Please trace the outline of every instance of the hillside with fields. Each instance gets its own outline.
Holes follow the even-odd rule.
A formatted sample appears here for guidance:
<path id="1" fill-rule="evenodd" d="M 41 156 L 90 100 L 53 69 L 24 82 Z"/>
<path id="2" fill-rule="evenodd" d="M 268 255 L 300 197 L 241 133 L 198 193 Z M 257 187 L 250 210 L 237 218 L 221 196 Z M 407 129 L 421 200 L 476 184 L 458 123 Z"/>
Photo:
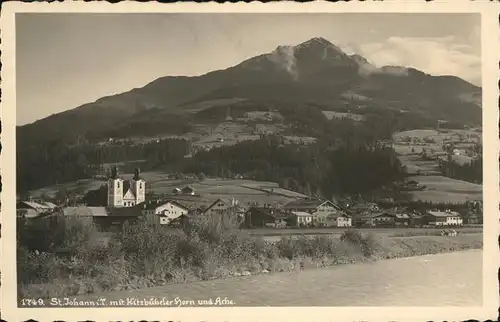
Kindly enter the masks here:
<path id="1" fill-rule="evenodd" d="M 465 178 L 468 174 L 460 169 L 445 169 L 417 156 L 422 147 L 405 141 L 408 134 L 392 137 L 394 133 L 422 128 L 433 129 L 445 118 L 450 129 L 477 126 L 481 124 L 480 88 L 456 77 L 431 76 L 415 69 L 398 66 L 375 67 L 359 55 L 348 55 L 324 38 L 314 38 L 296 46 L 281 46 L 270 52 L 249 59 L 235 66 L 194 77 L 162 77 L 144 86 L 125 93 L 99 99 L 95 102 L 17 128 L 18 192 L 23 194 L 43 188 L 71 185 L 71 190 L 97 189 L 95 178 L 106 177 L 107 164 L 123 164 L 127 173 L 133 167 L 125 165 L 135 160 L 142 160 L 140 166 L 144 173 L 193 173 L 226 179 L 238 176 L 257 182 L 273 181 L 281 188 L 310 196 L 330 197 L 337 194 L 364 194 L 405 176 L 406 172 L 413 175 L 426 171 L 434 176 L 446 171 L 450 177 Z M 426 134 L 434 143 L 427 142 L 427 149 L 438 153 L 442 142 Z M 456 155 L 451 157 L 465 167 L 470 156 Z M 153 178 L 151 185 L 156 189 L 163 189 Z M 392 149 L 380 142 L 395 141 Z M 294 61 L 292 68 L 285 66 L 288 61 Z"/>
<path id="2" fill-rule="evenodd" d="M 482 200 L 482 132 L 477 129 L 417 129 L 393 134 L 393 147 L 401 163 L 405 168 L 409 181 L 414 181 L 426 188 L 411 192 L 411 197 L 415 200 L 437 203 L 442 202 L 459 203 L 470 200 Z"/>

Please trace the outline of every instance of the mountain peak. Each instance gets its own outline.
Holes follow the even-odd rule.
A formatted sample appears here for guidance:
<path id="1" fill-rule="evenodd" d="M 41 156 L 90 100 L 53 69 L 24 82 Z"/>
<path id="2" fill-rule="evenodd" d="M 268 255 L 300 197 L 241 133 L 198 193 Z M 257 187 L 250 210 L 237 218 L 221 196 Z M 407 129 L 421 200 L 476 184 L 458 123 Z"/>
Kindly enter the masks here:
<path id="1" fill-rule="evenodd" d="M 319 44 L 325 46 L 332 46 L 333 44 L 329 41 L 326 39 L 322 37 L 314 37 L 298 45 L 299 46 L 305 46 L 313 44 Z"/>
<path id="2" fill-rule="evenodd" d="M 333 49 L 336 51 L 341 51 L 339 47 L 336 46 L 332 43 L 326 39 L 321 37 L 315 37 L 299 44 L 294 47 L 295 50 L 309 49 L 324 50 L 329 49 Z"/>
<path id="3" fill-rule="evenodd" d="M 322 59 L 324 59 L 328 56 L 345 56 L 345 53 L 337 46 L 332 43 L 326 39 L 321 37 L 315 37 L 295 46 L 294 49 L 295 52 L 321 53 Z"/>

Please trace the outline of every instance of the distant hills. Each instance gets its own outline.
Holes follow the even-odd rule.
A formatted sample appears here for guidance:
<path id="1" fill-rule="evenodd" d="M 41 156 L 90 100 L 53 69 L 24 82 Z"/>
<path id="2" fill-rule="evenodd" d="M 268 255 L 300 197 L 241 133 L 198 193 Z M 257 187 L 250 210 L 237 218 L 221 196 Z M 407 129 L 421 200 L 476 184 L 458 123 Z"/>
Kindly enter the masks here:
<path id="1" fill-rule="evenodd" d="M 194 114 L 201 112 L 192 106 L 201 106 L 206 102 L 225 102 L 221 106 L 229 106 L 236 110 L 244 101 L 253 103 L 257 110 L 261 106 L 269 106 L 277 102 L 282 106 L 288 104 L 313 104 L 323 110 L 335 110 L 339 108 L 368 108 L 394 111 L 398 113 L 411 113 L 436 121 L 442 119 L 462 124 L 481 125 L 481 89 L 455 76 L 432 76 L 415 69 L 398 66 L 386 66 L 378 68 L 359 55 L 349 55 L 324 38 L 314 38 L 295 46 L 279 46 L 274 51 L 251 58 L 235 66 L 194 77 L 163 77 L 155 80 L 143 87 L 119 94 L 102 98 L 94 102 L 57 114 L 18 128 L 18 140 L 20 144 L 41 143 L 64 138 L 71 140 L 78 136 L 98 139 L 122 131 L 131 131 L 135 134 L 153 135 L 163 131 L 179 133 L 189 132 Z M 214 107 L 218 105 L 209 103 L 205 106 Z"/>

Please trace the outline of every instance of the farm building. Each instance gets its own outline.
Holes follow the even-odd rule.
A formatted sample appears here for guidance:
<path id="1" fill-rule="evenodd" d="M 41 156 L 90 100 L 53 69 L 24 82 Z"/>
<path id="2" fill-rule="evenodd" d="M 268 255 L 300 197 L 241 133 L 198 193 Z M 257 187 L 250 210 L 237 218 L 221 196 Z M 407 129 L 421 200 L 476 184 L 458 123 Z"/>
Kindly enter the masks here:
<path id="1" fill-rule="evenodd" d="M 448 211 L 429 211 L 423 216 L 423 220 L 427 225 L 438 226 L 459 226 L 463 225 L 463 219 L 458 212 L 451 211 L 447 210 Z"/>
<path id="2" fill-rule="evenodd" d="M 169 224 L 173 220 L 185 215 L 189 212 L 189 209 L 175 201 L 168 201 L 164 202 L 157 202 L 145 204 L 144 203 L 142 212 L 146 219 L 156 224 L 165 225 Z"/>
<path id="3" fill-rule="evenodd" d="M 21 201 L 16 204 L 16 212 L 18 218 L 34 218 L 52 213 L 57 210 L 57 206 L 51 203 L 39 202 L 25 201 Z"/>
<path id="4" fill-rule="evenodd" d="M 195 194 L 195 190 L 192 188 L 188 186 L 184 187 L 181 191 L 182 194 L 189 195 L 193 195 Z"/>
<path id="5" fill-rule="evenodd" d="M 388 215 L 393 217 L 394 219 L 394 224 L 395 226 L 399 226 L 408 227 L 413 224 L 412 218 L 410 215 L 411 212 L 406 208 L 404 207 L 395 207 L 395 208 L 388 210 L 387 213 Z"/>
<path id="6" fill-rule="evenodd" d="M 207 208 L 205 209 L 204 213 L 207 214 L 220 214 L 225 213 L 230 211 L 234 211 L 235 214 L 239 215 L 244 216 L 245 210 L 241 207 L 238 206 L 238 201 L 233 198 L 234 199 L 227 199 L 229 200 L 221 199 L 219 198 L 214 202 Z"/>
<path id="7" fill-rule="evenodd" d="M 290 202 L 283 206 L 283 210 L 289 212 L 307 212 L 316 217 L 319 216 L 327 216 L 333 213 L 343 213 L 342 209 L 337 205 L 330 201 L 310 200 L 295 200 Z"/>
<path id="8" fill-rule="evenodd" d="M 93 217 L 95 223 L 100 229 L 107 230 L 113 227 L 121 227 L 125 222 L 133 223 L 137 221 L 142 215 L 143 204 L 139 204 L 131 207 L 107 207 L 105 213 L 95 213 Z"/>
<path id="9" fill-rule="evenodd" d="M 406 213 L 402 212 L 395 212 L 394 215 L 394 221 L 396 226 L 403 226 L 408 227 L 410 226 L 412 221 L 410 216 Z"/>
<path id="10" fill-rule="evenodd" d="M 175 201 L 176 202 L 187 208 L 191 211 L 202 209 L 204 210 L 213 203 L 213 199 L 203 198 L 202 196 L 198 195 L 191 196 L 189 195 L 184 195 L 180 194 L 180 195 L 165 196 L 167 200 Z"/>
<path id="11" fill-rule="evenodd" d="M 348 202 L 345 207 L 348 214 L 352 215 L 356 215 L 372 213 L 376 213 L 380 212 L 380 207 L 375 203 L 356 203 L 352 204 Z"/>
<path id="12" fill-rule="evenodd" d="M 421 227 L 426 224 L 425 223 L 424 219 L 422 214 L 415 212 L 409 212 L 407 213 L 410 218 L 410 220 L 409 222 L 411 227 Z"/>
<path id="13" fill-rule="evenodd" d="M 73 217 L 77 218 L 82 222 L 89 224 L 95 222 L 95 217 L 101 217 L 109 215 L 106 207 L 95 207 L 77 206 L 72 207 L 64 207 L 61 212 L 64 217 Z"/>
<path id="14" fill-rule="evenodd" d="M 313 217 L 310 213 L 306 212 L 292 211 L 291 214 L 288 219 L 289 219 L 289 225 L 295 227 L 308 227 L 312 225 L 312 221 Z"/>
<path id="15" fill-rule="evenodd" d="M 338 212 L 339 213 L 333 213 L 326 215 L 317 216 L 313 217 L 314 224 L 315 226 L 324 227 L 351 227 L 352 225 L 352 218 L 346 214 Z"/>
<path id="16" fill-rule="evenodd" d="M 361 227 L 394 227 L 395 225 L 396 215 L 386 212 L 379 212 L 377 213 L 367 213 L 360 215 L 362 216 L 357 216 L 356 221 L 356 226 Z"/>
<path id="17" fill-rule="evenodd" d="M 283 211 L 262 207 L 251 207 L 245 214 L 245 219 L 244 224 L 246 228 L 260 228 L 264 227 L 285 228 L 287 224 L 286 219 L 286 215 Z"/>

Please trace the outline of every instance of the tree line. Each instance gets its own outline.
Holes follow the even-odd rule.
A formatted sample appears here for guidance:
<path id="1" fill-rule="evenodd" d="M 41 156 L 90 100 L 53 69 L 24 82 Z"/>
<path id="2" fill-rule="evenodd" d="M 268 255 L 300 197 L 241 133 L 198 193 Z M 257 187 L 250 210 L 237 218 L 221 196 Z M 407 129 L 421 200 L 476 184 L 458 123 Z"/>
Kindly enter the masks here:
<path id="1" fill-rule="evenodd" d="M 155 169 L 166 164 L 176 165 L 180 163 L 189 150 L 189 142 L 178 139 L 165 139 L 142 144 L 133 144 L 128 142 L 100 145 L 87 144 L 79 146 L 73 146 L 60 142 L 52 144 L 38 145 L 33 145 L 25 147 L 18 145 L 17 154 L 17 192 L 24 192 L 46 186 L 64 183 L 89 178 L 97 174 L 105 174 L 103 166 L 107 163 L 112 163 L 139 160 L 146 160 L 140 165 L 143 171 Z"/>
<path id="2" fill-rule="evenodd" d="M 267 139 L 242 142 L 233 146 L 226 146 L 198 153 L 186 164 L 185 171 L 196 173 L 204 173 L 211 176 L 229 177 L 239 174 L 254 180 L 279 182 L 282 187 L 313 196 L 316 195 L 330 197 L 334 194 L 364 193 L 395 180 L 403 178 L 402 166 L 391 148 L 371 147 L 363 145 L 354 146 L 348 145 L 329 150 L 323 149 L 320 143 L 305 147 L 293 144 L 283 145 L 275 136 Z"/>
<path id="3" fill-rule="evenodd" d="M 451 178 L 465 181 L 478 184 L 483 184 L 483 163 L 482 156 L 480 156 L 476 159 L 472 159 L 470 163 L 460 164 L 451 160 L 446 161 L 440 160 L 439 167 L 442 172 L 444 176 Z"/>

